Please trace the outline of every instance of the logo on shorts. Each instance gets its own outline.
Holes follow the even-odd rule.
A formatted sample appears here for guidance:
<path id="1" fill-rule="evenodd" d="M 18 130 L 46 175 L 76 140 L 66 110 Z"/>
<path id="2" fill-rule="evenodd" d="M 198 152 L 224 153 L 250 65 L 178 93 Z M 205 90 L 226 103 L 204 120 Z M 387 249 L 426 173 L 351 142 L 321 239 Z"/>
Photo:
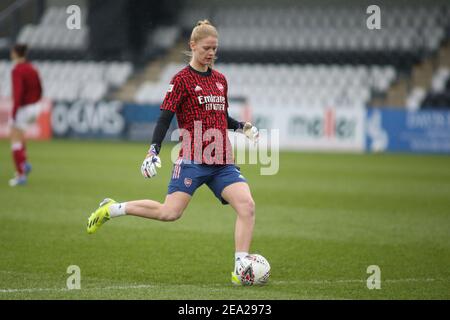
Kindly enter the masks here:
<path id="1" fill-rule="evenodd" d="M 219 90 L 222 91 L 224 90 L 224 88 L 222 84 L 218 82 L 216 82 L 216 85 Z"/>
<path id="2" fill-rule="evenodd" d="M 185 178 L 184 181 L 185 186 L 189 188 L 190 187 L 192 183 L 192 179 L 190 178 Z"/>

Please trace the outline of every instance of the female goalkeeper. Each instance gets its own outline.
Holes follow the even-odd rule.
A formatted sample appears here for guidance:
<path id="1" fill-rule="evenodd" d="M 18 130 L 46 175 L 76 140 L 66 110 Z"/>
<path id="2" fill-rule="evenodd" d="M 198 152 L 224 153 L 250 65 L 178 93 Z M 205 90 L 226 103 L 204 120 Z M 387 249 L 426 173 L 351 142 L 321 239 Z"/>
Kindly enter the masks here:
<path id="1" fill-rule="evenodd" d="M 161 107 L 161 113 L 154 131 L 151 145 L 140 170 L 146 179 L 156 175 L 156 168 L 161 167 L 161 161 L 158 155 L 164 138 L 174 115 L 176 116 L 181 133 L 180 138 L 182 145 L 178 159 L 174 165 L 167 195 L 163 203 L 152 200 L 138 200 L 119 203 L 109 198 L 103 200 L 98 208 L 88 219 L 87 233 L 93 233 L 104 223 L 112 218 L 124 215 L 130 215 L 163 221 L 173 221 L 179 219 L 188 205 L 196 189 L 205 183 L 223 204 L 230 204 L 237 213 L 235 228 L 235 269 L 232 273 L 232 283 L 240 284 L 238 274 L 239 260 L 249 253 L 255 219 L 255 205 L 248 184 L 234 163 L 231 145 L 227 135 L 227 129 L 242 131 L 251 141 L 258 141 L 258 130 L 249 123 L 239 122 L 228 116 L 227 83 L 225 76 L 212 68 L 218 45 L 218 34 L 216 28 L 207 20 L 199 22 L 193 29 L 190 40 L 190 45 L 192 56 L 189 64 L 176 74 L 172 79 Z"/>

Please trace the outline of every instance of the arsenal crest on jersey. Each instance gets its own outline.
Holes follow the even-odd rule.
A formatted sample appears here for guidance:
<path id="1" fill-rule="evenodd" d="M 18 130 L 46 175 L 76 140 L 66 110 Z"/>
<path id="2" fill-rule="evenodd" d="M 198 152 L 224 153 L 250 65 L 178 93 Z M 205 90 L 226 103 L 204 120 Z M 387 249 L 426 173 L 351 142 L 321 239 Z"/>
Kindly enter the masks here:
<path id="1" fill-rule="evenodd" d="M 216 82 L 216 85 L 219 90 L 223 92 L 224 88 L 222 84 L 218 82 Z"/>
<path id="2" fill-rule="evenodd" d="M 190 178 L 185 178 L 184 181 L 185 186 L 189 188 L 190 187 L 192 183 L 192 179 Z"/>

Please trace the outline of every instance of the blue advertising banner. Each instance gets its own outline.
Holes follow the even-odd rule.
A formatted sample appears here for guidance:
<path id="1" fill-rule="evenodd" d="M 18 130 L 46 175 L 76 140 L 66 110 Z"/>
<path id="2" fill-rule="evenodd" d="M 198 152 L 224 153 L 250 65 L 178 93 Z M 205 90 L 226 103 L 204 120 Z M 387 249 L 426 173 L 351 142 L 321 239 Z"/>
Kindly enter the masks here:
<path id="1" fill-rule="evenodd" d="M 135 141 L 146 141 L 150 143 L 153 133 L 155 127 L 160 114 L 160 105 L 156 104 L 152 105 L 124 104 L 122 114 L 126 122 L 126 128 L 124 134 L 124 139 Z M 174 116 L 165 138 L 165 141 L 169 140 L 171 135 L 172 131 L 176 129 L 177 124 Z"/>
<path id="2" fill-rule="evenodd" d="M 125 129 L 125 120 L 121 112 L 123 107 L 122 103 L 117 101 L 106 101 L 94 102 L 80 100 L 73 102 L 63 101 L 55 102 L 52 112 L 52 130 L 55 137 L 97 138 L 112 138 L 114 139 L 122 137 Z"/>
<path id="3" fill-rule="evenodd" d="M 450 112 L 434 110 L 418 111 L 411 111 L 388 109 L 378 109 L 374 108 L 367 111 L 366 128 L 366 150 L 369 152 L 382 152 L 386 151 L 401 152 L 434 153 L 450 153 Z"/>
<path id="4" fill-rule="evenodd" d="M 54 137 L 109 139 L 121 139 L 150 142 L 160 111 L 159 105 L 147 105 L 129 104 L 118 101 L 103 101 L 95 102 L 79 100 L 74 102 L 64 101 L 56 102 L 52 110 L 52 129 Z M 166 136 L 166 140 L 168 140 L 172 131 L 176 129 L 176 120 L 173 120 Z"/>

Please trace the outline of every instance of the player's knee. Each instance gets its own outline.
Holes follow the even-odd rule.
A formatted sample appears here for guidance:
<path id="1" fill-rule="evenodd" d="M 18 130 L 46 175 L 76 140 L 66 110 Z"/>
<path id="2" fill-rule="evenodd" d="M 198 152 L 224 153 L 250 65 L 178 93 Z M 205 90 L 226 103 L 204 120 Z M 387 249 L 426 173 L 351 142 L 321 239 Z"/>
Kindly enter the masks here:
<path id="1" fill-rule="evenodd" d="M 169 222 L 178 220 L 182 215 L 184 210 L 172 208 L 164 208 L 160 217 L 160 220 L 163 221 Z"/>
<path id="2" fill-rule="evenodd" d="M 178 220 L 181 216 L 181 215 L 173 213 L 164 213 L 160 218 L 161 221 L 170 222 Z"/>
<path id="3" fill-rule="evenodd" d="M 253 199 L 252 198 L 248 198 L 248 199 L 243 200 L 240 205 L 241 208 L 240 213 L 242 215 L 246 217 L 253 218 L 254 218 L 255 214 L 255 203 Z"/>

